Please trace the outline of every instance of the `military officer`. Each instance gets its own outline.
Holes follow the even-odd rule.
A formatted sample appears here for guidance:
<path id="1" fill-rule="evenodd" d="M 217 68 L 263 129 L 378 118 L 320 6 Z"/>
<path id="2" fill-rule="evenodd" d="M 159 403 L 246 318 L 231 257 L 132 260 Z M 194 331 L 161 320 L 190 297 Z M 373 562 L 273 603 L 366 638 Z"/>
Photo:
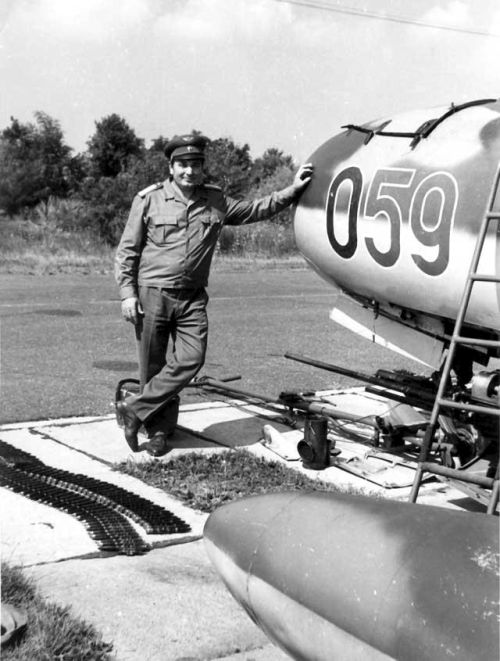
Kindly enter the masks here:
<path id="1" fill-rule="evenodd" d="M 240 225 L 268 219 L 294 202 L 309 183 L 313 170 L 310 164 L 301 165 L 290 187 L 253 201 L 243 201 L 230 198 L 218 187 L 205 184 L 203 169 L 207 139 L 202 136 L 183 135 L 173 138 L 164 150 L 170 166 L 170 177 L 143 190 L 135 197 L 116 254 L 116 277 L 120 292 L 123 318 L 135 325 L 138 347 L 141 390 L 139 395 L 129 396 L 117 405 L 124 421 L 125 438 L 132 451 L 138 451 L 138 430 L 143 423 L 150 439 L 147 448 L 151 455 L 158 456 L 167 452 L 166 437 L 176 424 L 178 407 L 178 394 L 192 379 L 204 364 L 208 326 L 206 308 L 208 298 L 206 291 L 211 261 L 223 225 Z M 167 358 L 167 348 L 170 340 L 174 346 L 173 354 Z"/>

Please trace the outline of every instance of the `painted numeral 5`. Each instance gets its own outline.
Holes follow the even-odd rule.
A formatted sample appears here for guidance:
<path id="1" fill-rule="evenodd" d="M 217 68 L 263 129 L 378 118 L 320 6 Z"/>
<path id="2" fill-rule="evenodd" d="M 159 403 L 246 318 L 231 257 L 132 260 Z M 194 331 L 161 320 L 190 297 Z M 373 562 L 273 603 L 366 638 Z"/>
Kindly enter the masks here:
<path id="1" fill-rule="evenodd" d="M 390 245 L 387 251 L 380 251 L 372 237 L 365 238 L 367 249 L 376 262 L 385 267 L 393 266 L 397 261 L 400 255 L 401 243 L 401 227 L 403 220 L 403 212 L 397 197 L 401 190 L 408 189 L 414 177 L 415 171 L 402 169 L 384 169 L 376 172 L 371 182 L 366 201 L 364 214 L 365 218 L 377 219 L 381 217 L 389 220 Z M 394 192 L 392 196 L 389 191 Z"/>

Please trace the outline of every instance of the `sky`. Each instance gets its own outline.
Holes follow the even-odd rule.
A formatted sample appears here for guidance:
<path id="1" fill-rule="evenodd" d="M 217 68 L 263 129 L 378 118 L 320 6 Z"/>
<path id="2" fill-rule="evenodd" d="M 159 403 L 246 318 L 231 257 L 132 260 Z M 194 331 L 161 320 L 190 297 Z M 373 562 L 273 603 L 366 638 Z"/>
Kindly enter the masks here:
<path id="1" fill-rule="evenodd" d="M 239 144 L 249 143 L 254 158 L 273 146 L 303 162 L 322 143 L 348 123 L 362 123 L 409 110 L 500 96 L 500 3 L 496 0 L 0 0 L 0 130 L 9 125 L 12 116 L 23 122 L 34 122 L 34 111 L 42 110 L 60 122 L 67 143 L 77 152 L 84 151 L 98 121 L 114 112 L 122 116 L 148 146 L 154 138 L 200 130 L 210 138 L 229 137 Z"/>

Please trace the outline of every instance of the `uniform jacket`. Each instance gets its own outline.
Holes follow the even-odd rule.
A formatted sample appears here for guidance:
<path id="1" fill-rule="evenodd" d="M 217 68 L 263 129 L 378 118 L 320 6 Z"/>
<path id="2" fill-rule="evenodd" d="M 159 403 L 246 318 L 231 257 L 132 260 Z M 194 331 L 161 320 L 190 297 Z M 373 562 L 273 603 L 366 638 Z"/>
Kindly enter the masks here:
<path id="1" fill-rule="evenodd" d="M 205 185 L 197 187 L 195 197 L 187 202 L 177 193 L 170 180 L 149 187 L 137 195 L 134 199 L 126 225 L 116 253 L 115 272 L 122 300 L 128 297 L 137 296 L 138 286 L 197 289 L 207 285 L 210 266 L 217 240 L 224 225 L 241 225 L 268 219 L 291 204 L 296 197 L 292 189 L 285 189 L 254 201 L 241 201 L 228 197 L 217 186 Z"/>

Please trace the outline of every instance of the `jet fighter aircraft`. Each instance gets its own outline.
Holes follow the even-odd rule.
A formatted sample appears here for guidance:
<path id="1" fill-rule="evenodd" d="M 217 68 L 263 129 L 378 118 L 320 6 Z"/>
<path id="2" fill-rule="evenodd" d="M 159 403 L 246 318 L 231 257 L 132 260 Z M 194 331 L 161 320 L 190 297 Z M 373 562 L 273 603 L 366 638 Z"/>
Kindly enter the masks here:
<path id="1" fill-rule="evenodd" d="M 463 333 L 475 341 L 458 350 L 454 368 L 457 389 L 466 391 L 469 398 L 498 408 L 500 372 L 495 368 L 500 330 L 500 224 L 495 216 L 500 210 L 500 102 L 491 98 L 463 104 L 412 112 L 359 125 L 350 124 L 311 155 L 315 175 L 295 210 L 296 243 L 309 264 L 341 292 L 331 317 L 368 338 L 403 353 L 438 371 L 443 367 L 443 354 L 453 341 L 457 318 L 463 317 Z M 339 494 L 284 494 L 253 497 L 222 507 L 209 517 L 205 530 L 207 552 L 229 589 L 257 624 L 294 659 L 326 661 L 345 659 L 439 661 L 444 659 L 494 661 L 499 655 L 498 608 L 499 545 L 498 517 Z M 463 293 L 471 279 L 471 261 L 477 253 L 479 260 L 471 295 L 465 307 Z M 474 373 L 475 363 L 487 368 Z"/>

